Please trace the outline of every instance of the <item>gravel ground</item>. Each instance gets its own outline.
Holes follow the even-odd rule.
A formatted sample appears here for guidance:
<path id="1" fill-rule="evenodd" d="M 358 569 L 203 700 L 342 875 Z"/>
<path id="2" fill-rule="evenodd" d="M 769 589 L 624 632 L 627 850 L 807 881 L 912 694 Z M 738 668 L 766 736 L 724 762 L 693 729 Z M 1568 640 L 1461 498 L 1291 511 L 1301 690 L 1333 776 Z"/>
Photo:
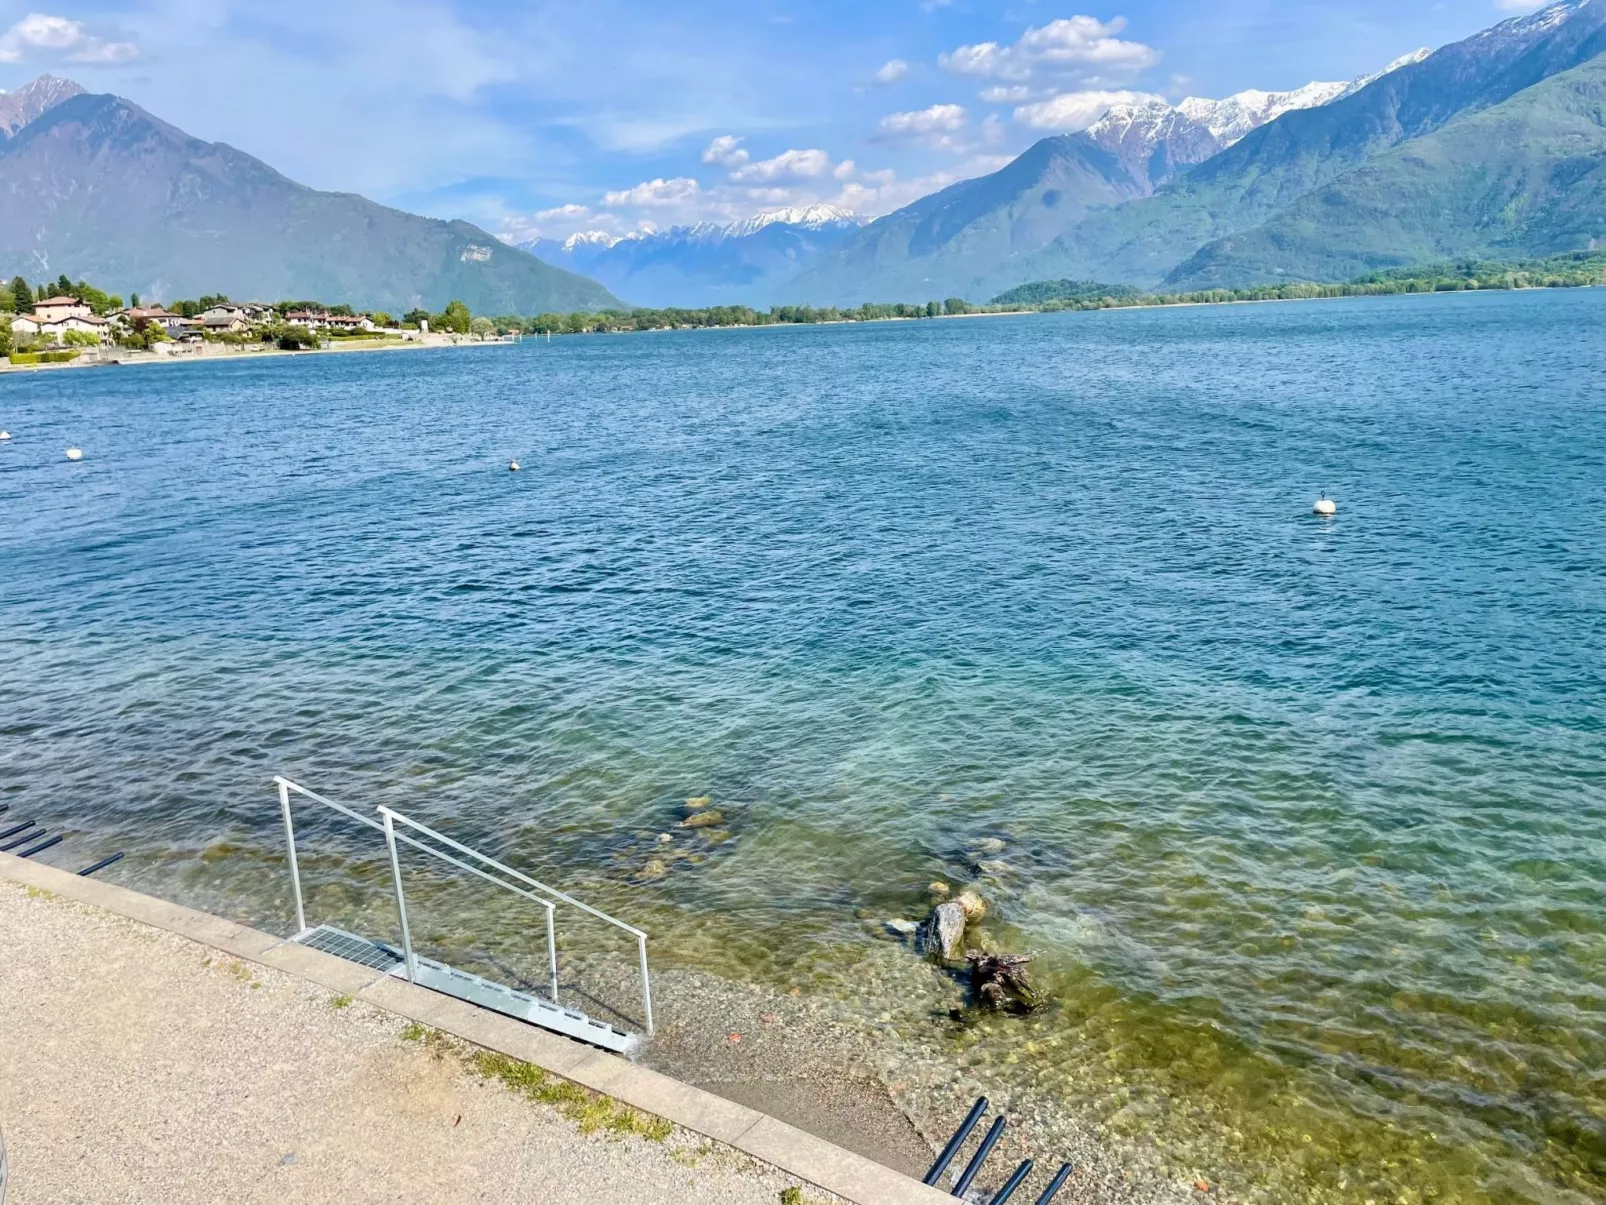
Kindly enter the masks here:
<path id="1" fill-rule="evenodd" d="M 533 1102 L 472 1073 L 458 1056 L 405 1038 L 401 1019 L 266 968 L 242 963 L 161 931 L 14 884 L 0 883 L 0 1123 L 12 1164 L 8 1205 L 257 1202 L 538 1202 L 542 1205 L 774 1205 L 795 1181 L 767 1165 L 681 1130 L 663 1140 L 586 1133 L 554 1106 Z M 804 1200 L 834 1205 L 836 1198 L 805 1188 Z"/>

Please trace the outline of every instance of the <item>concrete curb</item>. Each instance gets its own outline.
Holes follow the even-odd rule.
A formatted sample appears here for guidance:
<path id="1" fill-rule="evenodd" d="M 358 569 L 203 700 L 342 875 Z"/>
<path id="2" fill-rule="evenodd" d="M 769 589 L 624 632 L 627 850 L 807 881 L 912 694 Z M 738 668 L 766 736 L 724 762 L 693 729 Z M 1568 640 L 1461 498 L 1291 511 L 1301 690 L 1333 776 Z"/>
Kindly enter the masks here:
<path id="1" fill-rule="evenodd" d="M 858 1205 L 935 1205 L 953 1198 L 865 1157 L 836 1146 L 760 1112 L 637 1065 L 615 1055 L 263 932 L 205 913 L 0 852 L 0 878 L 104 910 L 341 993 L 478 1045 L 523 1061 L 734 1148 Z"/>

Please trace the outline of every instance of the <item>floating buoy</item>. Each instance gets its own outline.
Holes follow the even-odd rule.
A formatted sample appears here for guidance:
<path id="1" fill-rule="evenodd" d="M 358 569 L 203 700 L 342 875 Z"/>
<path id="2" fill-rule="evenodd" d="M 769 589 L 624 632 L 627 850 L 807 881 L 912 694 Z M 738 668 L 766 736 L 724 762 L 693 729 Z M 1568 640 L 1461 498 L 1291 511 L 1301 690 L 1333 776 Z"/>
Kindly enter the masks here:
<path id="1" fill-rule="evenodd" d="M 1330 517 L 1336 514 L 1336 503 L 1324 495 L 1314 503 L 1313 513 L 1323 517 Z"/>
<path id="2" fill-rule="evenodd" d="M 509 471 L 516 472 L 520 470 L 520 464 L 515 460 L 509 461 Z"/>
<path id="3" fill-rule="evenodd" d="M 71 446 L 66 449 L 66 456 L 69 460 L 76 461 L 83 459 L 83 453 L 82 449 L 75 446 Z"/>

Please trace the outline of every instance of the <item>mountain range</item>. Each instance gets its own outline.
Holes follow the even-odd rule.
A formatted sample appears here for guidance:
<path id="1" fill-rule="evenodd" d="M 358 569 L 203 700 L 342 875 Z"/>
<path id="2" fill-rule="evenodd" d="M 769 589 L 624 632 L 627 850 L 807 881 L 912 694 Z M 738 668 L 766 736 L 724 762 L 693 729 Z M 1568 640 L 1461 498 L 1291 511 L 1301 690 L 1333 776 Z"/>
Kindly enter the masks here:
<path id="1" fill-rule="evenodd" d="M 0 98 L 0 271 L 34 277 L 64 274 L 116 291 L 166 299 L 220 292 L 236 298 L 308 298 L 400 312 L 419 305 L 436 311 L 456 297 L 476 312 L 498 314 L 600 308 L 624 304 L 597 283 L 543 262 L 466 222 L 429 219 L 383 206 L 355 194 L 318 191 L 290 180 L 266 164 L 230 146 L 196 139 L 118 96 L 89 94 L 76 84 L 47 76 Z"/>
<path id="2" fill-rule="evenodd" d="M 1606 44 L 1606 2 L 1568 0 L 1427 54 L 1419 52 L 1339 89 L 1314 83 L 1296 94 L 1311 103 L 1289 105 L 1237 137 L 1239 126 L 1225 127 L 1212 148 L 1209 124 L 1157 112 L 1146 120 L 1116 109 L 1087 131 L 1042 140 L 998 173 L 963 182 L 872 223 L 791 284 L 790 300 L 843 301 L 856 296 L 958 296 L 977 301 L 1026 281 L 1066 277 L 1181 289 L 1320 279 L 1450 256 L 1588 249 L 1606 237 L 1599 213 L 1598 165 L 1606 151 L 1606 130 L 1591 82 Z"/>
<path id="3" fill-rule="evenodd" d="M 873 221 L 828 206 L 772 211 L 738 223 L 685 226 L 619 238 L 596 231 L 509 247 L 475 225 L 417 217 L 353 195 L 308 189 L 231 146 L 197 140 L 127 101 L 48 76 L 0 99 L 0 275 L 69 276 L 157 298 L 222 291 L 238 297 L 308 297 L 392 310 L 462 298 L 477 312 L 518 313 L 645 306 L 987 299 L 1030 281 L 1071 280 L 1169 291 L 1336 279 L 1442 259 L 1535 257 L 1606 246 L 1606 0 L 1565 0 L 1433 51 L 1418 51 L 1350 82 L 1314 82 L 1295 90 L 1115 106 L 1085 130 L 1041 139 L 1000 170 L 947 187 Z"/>
<path id="4" fill-rule="evenodd" d="M 704 223 L 618 237 L 599 231 L 581 232 L 561 241 L 537 238 L 518 244 L 546 262 L 590 276 L 639 305 L 656 307 L 766 304 L 800 273 L 855 232 L 868 220 L 836 206 L 817 205 L 769 211 L 731 224 Z"/>

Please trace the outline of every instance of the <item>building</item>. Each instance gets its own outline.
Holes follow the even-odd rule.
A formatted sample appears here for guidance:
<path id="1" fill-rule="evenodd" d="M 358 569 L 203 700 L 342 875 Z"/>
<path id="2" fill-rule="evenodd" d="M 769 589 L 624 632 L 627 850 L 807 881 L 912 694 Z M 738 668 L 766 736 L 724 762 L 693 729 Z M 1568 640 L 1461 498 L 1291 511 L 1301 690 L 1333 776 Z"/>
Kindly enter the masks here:
<path id="1" fill-rule="evenodd" d="M 112 326 L 110 320 L 91 314 L 87 307 L 82 307 L 83 313 L 61 313 L 61 307 L 56 307 L 56 317 L 46 317 L 37 310 L 30 314 L 15 316 L 10 324 L 13 334 L 53 339 L 59 342 L 69 330 L 93 335 L 104 342 L 109 336 Z"/>
<path id="2" fill-rule="evenodd" d="M 91 307 L 75 298 L 62 295 L 36 302 L 33 313 L 44 321 L 49 322 L 68 317 L 87 317 L 92 315 Z"/>
<path id="3" fill-rule="evenodd" d="M 202 328 L 208 333 L 219 334 L 245 332 L 249 326 L 241 313 L 218 313 L 208 310 L 201 315 Z"/>

